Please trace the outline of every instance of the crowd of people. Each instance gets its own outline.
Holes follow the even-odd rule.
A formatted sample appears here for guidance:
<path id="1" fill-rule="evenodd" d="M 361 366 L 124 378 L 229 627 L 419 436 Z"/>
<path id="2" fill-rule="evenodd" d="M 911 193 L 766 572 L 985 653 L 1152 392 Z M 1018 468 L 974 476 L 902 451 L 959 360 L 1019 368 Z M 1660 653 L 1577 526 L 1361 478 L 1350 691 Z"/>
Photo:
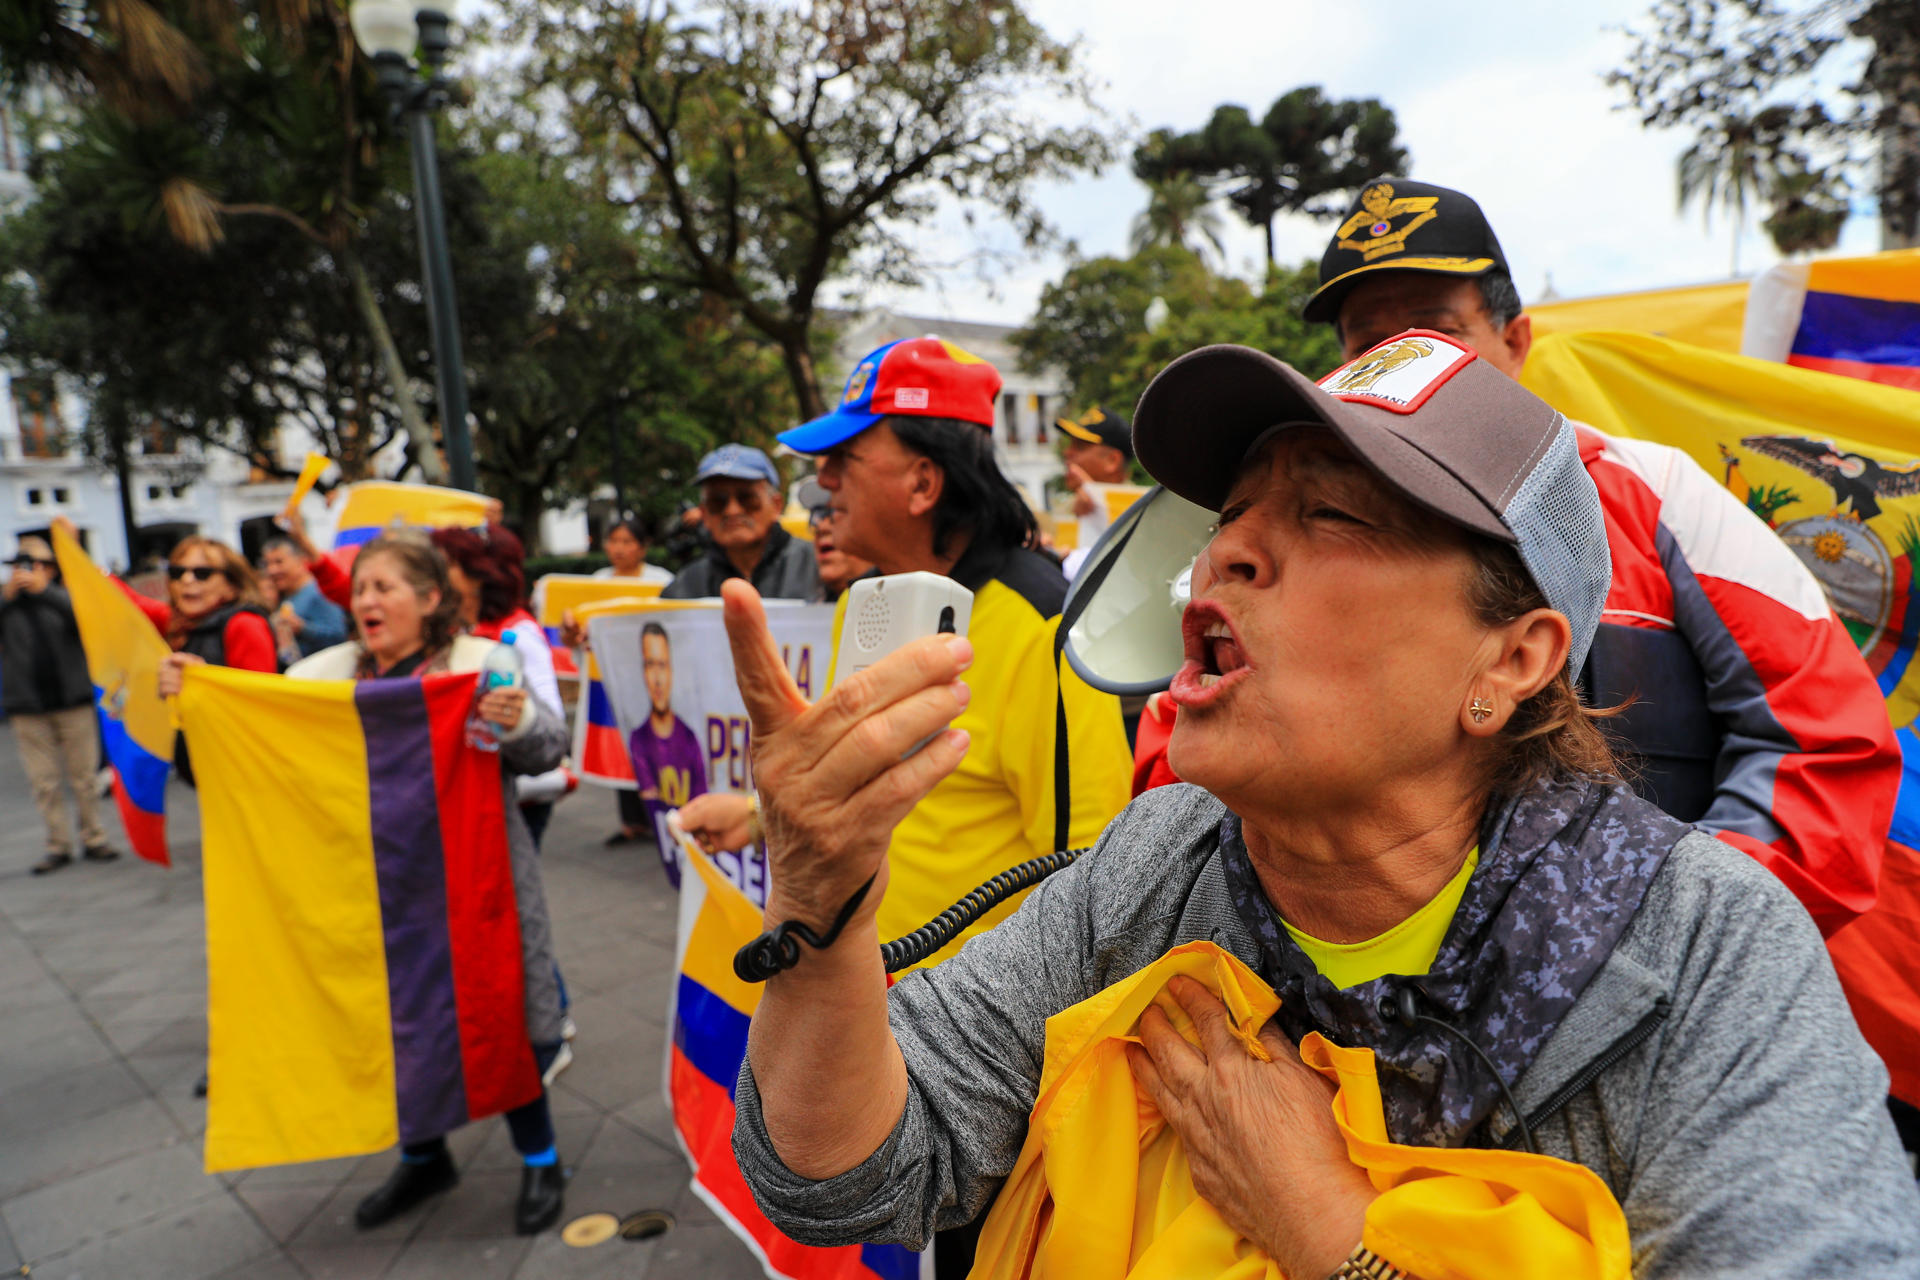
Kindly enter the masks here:
<path id="1" fill-rule="evenodd" d="M 765 451 L 734 442 L 703 457 L 693 478 L 703 545 L 673 574 L 648 559 L 654 531 L 623 518 L 604 531 L 605 575 L 657 584 L 666 599 L 721 598 L 753 730 L 754 797 L 674 781 L 666 633 L 641 640 L 652 710 L 610 845 L 655 837 L 644 805 L 670 791 L 688 835 L 715 852 L 763 840 L 772 871 L 765 917 L 818 937 L 767 980 L 737 1090 L 739 1164 L 772 1221 L 802 1242 L 932 1244 L 936 1276 L 1005 1265 L 1006 1234 L 980 1228 L 1033 1133 L 1055 1020 L 1185 947 L 1231 956 L 1279 999 L 1256 1043 L 1230 1033 L 1222 992 L 1182 976 L 1128 1030 L 1131 1079 L 1183 1145 L 1191 1189 L 1288 1276 L 1399 1277 L 1422 1267 L 1369 1231 L 1370 1213 L 1393 1190 L 1363 1173 L 1337 1122 L 1334 1087 L 1309 1062 L 1316 1039 L 1372 1050 L 1384 1129 L 1406 1148 L 1517 1147 L 1592 1171 L 1619 1207 L 1638 1274 L 1903 1275 L 1920 1255 L 1920 1200 L 1894 1124 L 1913 1115 L 1856 1025 L 1822 940 L 1874 907 L 1901 768 L 1883 697 L 1818 583 L 1771 531 L 1682 452 L 1573 424 L 1518 384 L 1532 334 L 1493 227 L 1465 193 L 1396 178 L 1368 184 L 1327 247 L 1305 319 L 1333 325 L 1348 363 L 1304 373 L 1247 347 L 1208 347 L 1175 360 L 1146 387 L 1131 420 L 1098 405 L 1056 423 L 1076 513 L 1096 528 L 1109 517 L 1087 486 L 1127 483 L 1135 469 L 1221 518 L 1193 565 L 1183 667 L 1138 723 L 1061 661 L 1061 616 L 1085 550 L 1062 561 L 993 453 L 997 371 L 938 337 L 893 341 L 858 362 L 835 409 L 778 437 L 818 470 L 793 489 L 812 539 L 781 527 L 788 487 Z M 513 644 L 525 680 L 478 705 L 498 730 L 535 1066 L 548 1084 L 569 1059 L 571 1024 L 537 857 L 554 798 L 566 789 L 564 708 L 546 635 L 527 609 L 523 545 L 504 525 L 383 533 L 346 563 L 314 546 L 296 518 L 255 569 L 220 541 L 188 537 L 169 555 L 167 603 L 127 591 L 169 644 L 162 695 L 196 662 L 316 679 L 389 679 L 477 669 L 496 642 Z M 39 873 L 115 856 L 98 815 L 91 689 L 49 547 L 23 538 L 0 611 L 6 706 L 48 833 Z M 951 577 L 975 596 L 966 636 L 927 638 L 806 702 L 782 664 L 759 600 L 838 601 L 857 577 L 918 571 Z M 910 932 L 1006 869 L 1068 849 L 1092 850 L 889 983 L 877 944 Z M 524 1168 L 514 1228 L 540 1232 L 560 1216 L 564 1181 L 545 1094 L 506 1117 Z M 459 1175 L 439 1138 L 412 1143 L 356 1215 L 370 1228 L 455 1185 Z"/>

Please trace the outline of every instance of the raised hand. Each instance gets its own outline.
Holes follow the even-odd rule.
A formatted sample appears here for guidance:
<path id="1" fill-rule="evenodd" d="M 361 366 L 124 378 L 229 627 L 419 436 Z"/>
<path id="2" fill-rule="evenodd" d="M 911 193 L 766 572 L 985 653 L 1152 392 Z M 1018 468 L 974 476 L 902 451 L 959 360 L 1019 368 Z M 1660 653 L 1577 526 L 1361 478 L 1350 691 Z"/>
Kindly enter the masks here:
<path id="1" fill-rule="evenodd" d="M 799 692 L 772 637 L 758 592 L 737 578 L 722 585 L 724 615 L 740 690 L 752 725 L 752 762 L 772 875 L 766 915 L 771 924 L 794 918 L 822 931 L 864 881 L 877 877 L 858 917 L 871 919 L 884 893 L 886 851 L 896 824 L 961 761 L 968 742 L 964 731 L 939 732 L 966 706 L 971 691 L 958 679 L 972 660 L 972 645 L 963 637 L 925 637 L 839 684 L 812 705 Z M 937 734 L 920 752 L 904 756 L 915 743 Z"/>

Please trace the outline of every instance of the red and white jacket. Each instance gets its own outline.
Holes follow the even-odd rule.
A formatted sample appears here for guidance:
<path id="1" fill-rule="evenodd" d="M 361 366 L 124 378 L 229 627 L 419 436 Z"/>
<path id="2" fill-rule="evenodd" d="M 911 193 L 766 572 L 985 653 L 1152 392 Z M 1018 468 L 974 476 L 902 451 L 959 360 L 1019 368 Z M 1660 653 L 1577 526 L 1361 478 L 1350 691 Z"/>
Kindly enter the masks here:
<path id="1" fill-rule="evenodd" d="M 1598 488 L 1612 560 L 1612 583 L 1587 669 L 1589 696 L 1598 707 L 1633 702 L 1610 726 L 1645 760 L 1636 788 L 1678 818 L 1696 823 L 1758 859 L 1791 889 L 1828 936 L 1873 907 L 1902 765 L 1884 701 L 1869 669 L 1811 573 L 1755 514 L 1681 450 L 1577 426 L 1582 460 Z M 1174 708 L 1158 697 L 1142 719 L 1136 749 L 1135 792 L 1176 780 L 1165 759 Z"/>
<path id="2" fill-rule="evenodd" d="M 1582 459 L 1599 492 L 1612 559 L 1612 582 L 1590 668 L 1596 705 L 1619 701 L 1611 695 L 1637 690 L 1647 709 L 1630 708 L 1621 727 L 1636 746 L 1649 737 L 1656 752 L 1698 731 L 1701 718 L 1679 698 L 1655 700 L 1652 693 L 1694 683 L 1704 700 L 1711 732 L 1710 786 L 1703 811 L 1675 813 L 1753 855 L 1791 889 L 1828 935 L 1873 906 L 1902 766 L 1883 698 L 1863 658 L 1809 570 L 1747 506 L 1679 449 L 1577 427 Z"/>

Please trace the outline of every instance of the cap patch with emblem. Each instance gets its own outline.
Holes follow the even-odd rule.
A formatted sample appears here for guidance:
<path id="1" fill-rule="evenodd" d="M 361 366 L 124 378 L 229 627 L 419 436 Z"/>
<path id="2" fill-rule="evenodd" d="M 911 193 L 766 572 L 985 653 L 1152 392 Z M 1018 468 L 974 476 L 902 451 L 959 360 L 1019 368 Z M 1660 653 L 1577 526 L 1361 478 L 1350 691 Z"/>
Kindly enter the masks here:
<path id="1" fill-rule="evenodd" d="M 1404 414 L 1414 413 L 1434 391 L 1477 356 L 1472 349 L 1434 331 L 1412 330 L 1380 344 L 1323 378 L 1318 385 L 1334 396 L 1353 403 L 1366 404 Z"/>
<path id="2" fill-rule="evenodd" d="M 1394 185 L 1381 181 L 1366 188 L 1360 196 L 1360 207 L 1351 214 L 1336 233 L 1337 247 L 1358 252 L 1366 262 L 1404 251 L 1408 235 L 1436 217 L 1437 196 L 1419 195 L 1396 198 Z M 1364 235 L 1355 235 L 1364 229 Z"/>

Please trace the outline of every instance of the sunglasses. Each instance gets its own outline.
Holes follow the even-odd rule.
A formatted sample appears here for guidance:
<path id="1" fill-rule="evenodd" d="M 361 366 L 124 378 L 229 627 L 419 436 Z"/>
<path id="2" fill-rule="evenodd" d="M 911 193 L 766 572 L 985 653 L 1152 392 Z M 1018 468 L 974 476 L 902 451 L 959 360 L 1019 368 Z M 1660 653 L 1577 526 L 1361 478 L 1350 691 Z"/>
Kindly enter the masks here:
<path id="1" fill-rule="evenodd" d="M 37 567 L 53 568 L 57 561 L 28 556 L 18 556 L 11 563 L 16 569 L 29 569 Z"/>
<path id="2" fill-rule="evenodd" d="M 761 494 L 752 490 L 745 491 L 716 491 L 703 497 L 702 505 L 709 514 L 720 515 L 727 511 L 730 505 L 737 504 L 743 513 L 752 513 L 760 509 L 763 503 Z"/>
<path id="3" fill-rule="evenodd" d="M 198 582 L 204 582 L 221 575 L 223 571 L 217 568 L 202 566 L 185 566 L 169 564 L 167 571 L 169 579 L 174 580 L 189 578 Z"/>

